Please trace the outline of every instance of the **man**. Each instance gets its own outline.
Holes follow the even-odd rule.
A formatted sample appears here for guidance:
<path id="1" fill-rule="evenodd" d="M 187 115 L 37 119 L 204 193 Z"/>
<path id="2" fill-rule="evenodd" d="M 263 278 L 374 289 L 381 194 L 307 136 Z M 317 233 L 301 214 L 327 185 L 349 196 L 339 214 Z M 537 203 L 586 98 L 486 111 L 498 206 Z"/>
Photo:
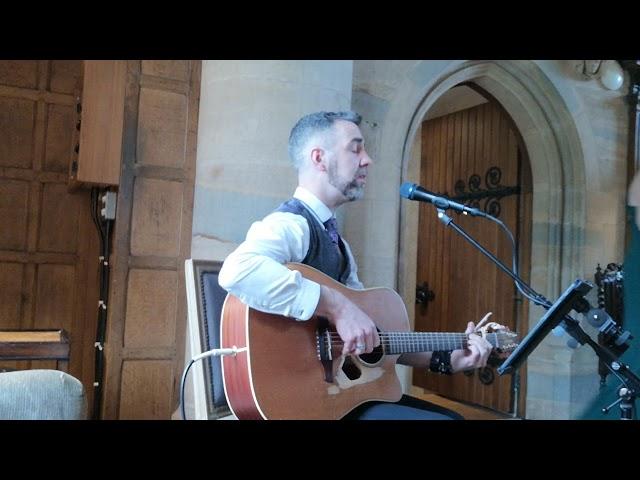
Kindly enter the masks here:
<path id="1" fill-rule="evenodd" d="M 225 261 L 219 275 L 219 284 L 253 309 L 292 317 L 298 321 L 304 321 L 316 315 L 326 317 L 344 342 L 343 355 L 369 353 L 381 343 L 373 320 L 340 292 L 302 277 L 299 272 L 290 270 L 284 265 L 290 261 L 310 265 L 351 288 L 362 289 L 353 255 L 347 243 L 339 237 L 335 228 L 335 210 L 343 204 L 363 197 L 368 169 L 372 162 L 365 149 L 365 143 L 359 127 L 361 116 L 353 112 L 318 112 L 301 117 L 290 133 L 289 154 L 298 174 L 298 186 L 292 198 L 262 220 L 251 225 L 245 240 Z M 449 352 L 402 354 L 397 361 L 406 365 L 430 368 L 441 373 L 450 373 L 484 366 L 491 350 L 490 344 L 479 335 L 470 334 L 468 349 Z M 456 414 L 419 400 L 405 396 L 398 404 L 369 402 L 349 413 L 348 418 L 411 418 L 438 419 L 461 418 Z M 475 325 L 470 321 L 466 333 L 473 332 Z"/>

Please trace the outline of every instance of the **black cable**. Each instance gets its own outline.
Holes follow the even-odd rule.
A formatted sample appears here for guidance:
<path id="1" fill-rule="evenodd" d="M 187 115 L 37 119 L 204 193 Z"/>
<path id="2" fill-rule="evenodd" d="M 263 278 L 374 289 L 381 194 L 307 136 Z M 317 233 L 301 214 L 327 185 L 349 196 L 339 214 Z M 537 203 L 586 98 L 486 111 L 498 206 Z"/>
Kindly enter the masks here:
<path id="1" fill-rule="evenodd" d="M 94 344 L 95 352 L 93 412 L 91 418 L 95 420 L 100 419 L 100 414 L 102 402 L 104 367 L 104 354 L 103 350 L 106 332 L 107 313 L 107 303 L 109 291 L 109 256 L 110 246 L 109 242 L 113 220 L 100 218 L 99 205 L 100 190 L 94 187 L 91 191 L 91 212 L 94 223 L 98 231 L 100 242 L 100 255 L 98 319 L 96 330 L 96 339 Z"/>
<path id="2" fill-rule="evenodd" d="M 234 355 L 240 351 L 245 351 L 247 347 L 238 349 L 234 346 L 230 348 L 213 349 L 197 355 L 193 357 L 185 368 L 181 379 L 180 390 L 180 400 L 182 419 L 186 420 L 184 397 L 184 393 L 188 371 L 195 362 L 213 356 Z"/>
<path id="3" fill-rule="evenodd" d="M 520 292 L 523 295 L 535 304 L 541 306 L 549 308 L 551 304 L 545 297 L 539 294 L 528 285 L 521 280 L 514 280 L 516 287 Z M 484 217 L 498 224 L 506 233 L 512 245 L 512 269 L 514 274 L 518 277 L 517 256 L 517 247 L 513 235 L 503 222 L 497 218 L 488 214 Z"/>
<path id="4" fill-rule="evenodd" d="M 191 367 L 195 362 L 195 360 L 191 359 L 187 367 L 184 369 L 183 374 L 181 379 L 180 394 L 181 415 L 183 420 L 186 420 L 185 406 L 184 399 L 186 379 L 188 372 Z"/>
<path id="5" fill-rule="evenodd" d="M 100 236 L 101 244 L 104 239 L 104 232 L 100 223 L 98 215 L 98 204 L 99 190 L 96 186 L 91 189 L 91 214 L 94 224 L 96 227 Z"/>

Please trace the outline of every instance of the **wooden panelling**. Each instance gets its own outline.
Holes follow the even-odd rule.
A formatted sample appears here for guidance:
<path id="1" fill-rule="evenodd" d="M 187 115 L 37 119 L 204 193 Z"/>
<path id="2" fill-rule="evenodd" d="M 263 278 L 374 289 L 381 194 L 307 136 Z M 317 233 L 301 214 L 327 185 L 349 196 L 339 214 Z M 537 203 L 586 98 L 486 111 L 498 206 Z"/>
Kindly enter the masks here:
<path id="1" fill-rule="evenodd" d="M 189 74 L 189 62 L 184 60 L 146 60 L 142 62 L 142 74 L 157 76 L 169 79 L 178 80 L 184 82 L 188 82 Z"/>
<path id="2" fill-rule="evenodd" d="M 41 212 L 41 221 L 39 231 L 38 250 L 45 252 L 72 253 L 77 250 L 78 234 L 78 215 L 80 211 L 82 197 L 68 194 L 66 184 L 47 183 L 43 185 Z"/>
<path id="3" fill-rule="evenodd" d="M 5 329 L 16 329 L 20 327 L 21 310 L 23 298 L 22 287 L 24 266 L 16 263 L 0 263 L 0 325 Z"/>
<path id="4" fill-rule="evenodd" d="M 19 60 L 5 60 L 0 62 L 0 84 L 19 87 L 30 88 L 34 88 L 37 86 L 38 72 L 38 61 L 34 60 L 23 61 Z"/>
<path id="5" fill-rule="evenodd" d="M 76 182 L 101 185 L 118 185 L 120 176 L 124 98 L 126 61 L 84 61 L 84 71 L 80 139 L 77 173 L 71 172 L 72 183 Z"/>
<path id="6" fill-rule="evenodd" d="M 76 115 L 73 106 L 50 104 L 48 107 L 44 164 L 43 165 L 43 170 L 55 172 L 67 172 L 69 167 L 70 158 L 74 147 L 73 143 Z"/>
<path id="7" fill-rule="evenodd" d="M 0 329 L 65 328 L 69 334 L 71 355 L 69 363 L 58 365 L 54 362 L 2 362 L 1 366 L 7 368 L 61 368 L 81 379 L 90 399 L 92 393 L 94 340 L 97 315 L 97 233 L 90 217 L 89 192 L 84 191 L 71 194 L 67 190 L 69 152 L 73 149 L 70 133 L 75 131 L 75 91 L 82 77 L 81 61 L 35 61 L 0 61 L 0 224 Z"/>
<path id="8" fill-rule="evenodd" d="M 181 182 L 185 180 L 185 171 L 180 168 L 166 167 L 136 164 L 134 170 L 137 176 L 148 177 L 156 179 L 168 180 Z"/>
<path id="9" fill-rule="evenodd" d="M 187 97 L 181 94 L 167 91 L 145 88 L 141 88 L 140 95 L 139 118 L 137 144 L 137 163 L 173 167 L 183 166 L 185 153 L 187 109 Z"/>
<path id="10" fill-rule="evenodd" d="M 134 191 L 135 202 L 131 227 L 131 255 L 143 255 L 176 256 L 179 250 L 180 242 L 180 231 L 182 219 L 183 187 L 182 183 L 161 180 L 149 179 L 139 177 L 136 181 Z"/>
<path id="11" fill-rule="evenodd" d="M 170 418 L 172 411 L 172 403 L 173 381 L 174 374 L 172 361 L 158 361 L 131 360 L 123 362 L 121 387 L 119 419 L 126 420 L 130 419 L 143 420 L 157 420 Z"/>
<path id="12" fill-rule="evenodd" d="M 29 183 L 22 181 L 8 180 L 4 179 L 0 185 L 0 250 L 22 250 L 26 247 Z"/>
<path id="13" fill-rule="evenodd" d="M 33 101 L 35 102 L 42 101 L 48 104 L 54 103 L 61 105 L 76 105 L 77 97 L 67 94 L 54 93 L 42 90 L 35 90 L 9 86 L 5 85 L 0 85 L 0 97 L 8 97 L 19 98 Z"/>
<path id="14" fill-rule="evenodd" d="M 82 71 L 83 66 L 81 60 L 55 60 L 51 62 L 50 84 L 48 89 L 53 92 L 68 94 L 73 94 L 82 88 Z"/>
<path id="15" fill-rule="evenodd" d="M 42 264 L 38 266 L 37 275 L 36 303 L 34 325 L 35 329 L 61 328 L 71 332 L 73 320 L 73 307 L 76 290 L 75 266 L 65 265 Z"/>
<path id="16" fill-rule="evenodd" d="M 149 270 L 140 270 L 134 269 L 130 271 L 127 289 L 127 300 L 125 334 L 125 348 L 153 347 L 173 347 L 175 340 L 176 299 L 177 287 L 177 271 Z"/>
<path id="17" fill-rule="evenodd" d="M 30 263 L 34 264 L 47 263 L 74 265 L 78 260 L 78 256 L 75 254 L 46 253 L 40 252 L 21 252 L 0 250 L 0 262 L 19 263 Z"/>
<path id="18" fill-rule="evenodd" d="M 186 325 L 186 305 L 183 266 L 190 253 L 201 61 L 187 61 L 186 78 L 181 74 L 182 62 L 151 62 L 129 61 L 127 66 L 121 182 L 118 193 L 118 207 L 113 244 L 113 285 L 127 285 L 111 289 L 106 350 L 107 364 L 103 418 L 169 419 L 178 405 L 178 387 L 184 364 L 184 349 Z"/>
<path id="19" fill-rule="evenodd" d="M 131 256 L 129 263 L 129 267 L 133 269 L 153 269 L 176 270 L 182 266 L 178 265 L 179 259 L 175 257 L 147 256 Z"/>
<path id="20" fill-rule="evenodd" d="M 34 148 L 35 102 L 30 100 L 16 98 L 0 97 L 0 166 L 26 168 L 31 168 L 33 161 Z"/>
<path id="21" fill-rule="evenodd" d="M 46 172 L 7 167 L 0 167 L 0 177 L 13 180 L 36 181 L 42 183 L 61 183 L 66 182 L 68 177 L 66 173 Z"/>

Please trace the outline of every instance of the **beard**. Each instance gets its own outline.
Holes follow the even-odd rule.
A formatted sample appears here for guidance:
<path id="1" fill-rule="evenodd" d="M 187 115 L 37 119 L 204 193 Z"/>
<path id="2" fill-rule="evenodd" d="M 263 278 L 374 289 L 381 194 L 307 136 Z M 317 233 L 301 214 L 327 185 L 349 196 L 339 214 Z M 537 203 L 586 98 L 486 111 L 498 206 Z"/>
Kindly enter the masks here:
<path id="1" fill-rule="evenodd" d="M 357 181 L 357 177 L 366 173 L 364 169 L 359 169 L 351 180 L 343 179 L 340 178 L 337 172 L 337 166 L 335 162 L 332 162 L 328 170 L 328 182 L 337 189 L 350 201 L 354 201 L 363 198 L 365 185 L 359 185 Z"/>

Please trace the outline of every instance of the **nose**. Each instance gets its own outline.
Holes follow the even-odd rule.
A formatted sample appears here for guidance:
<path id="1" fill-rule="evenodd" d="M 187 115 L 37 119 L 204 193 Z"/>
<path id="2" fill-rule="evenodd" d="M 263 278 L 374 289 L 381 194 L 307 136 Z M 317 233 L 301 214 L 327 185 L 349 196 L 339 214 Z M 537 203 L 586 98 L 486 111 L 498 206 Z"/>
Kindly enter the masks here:
<path id="1" fill-rule="evenodd" d="M 364 152 L 363 150 L 363 155 L 360 161 L 360 167 L 364 167 L 369 165 L 373 163 L 373 161 L 372 159 L 365 150 Z"/>

